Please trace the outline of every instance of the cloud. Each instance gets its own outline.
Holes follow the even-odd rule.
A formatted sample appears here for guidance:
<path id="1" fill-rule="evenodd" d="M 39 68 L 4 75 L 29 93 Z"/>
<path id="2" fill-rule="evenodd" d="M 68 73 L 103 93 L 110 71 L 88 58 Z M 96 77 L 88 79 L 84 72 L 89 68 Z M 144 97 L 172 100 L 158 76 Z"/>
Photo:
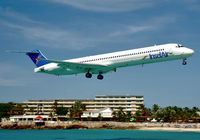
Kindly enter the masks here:
<path id="1" fill-rule="evenodd" d="M 166 25 L 175 21 L 175 18 L 170 16 L 171 17 L 167 16 L 162 16 L 164 17 L 159 17 L 153 18 L 150 20 L 142 21 L 145 23 L 141 23 L 138 25 L 124 25 L 118 28 L 121 29 L 116 31 L 115 31 L 109 34 L 110 37 L 125 36 L 132 35 L 138 33 L 144 32 L 153 31 L 160 29 L 163 27 L 167 26 Z"/>
<path id="2" fill-rule="evenodd" d="M 123 12 L 132 11 L 144 8 L 151 7 L 159 2 L 159 0 L 45 0 L 47 1 L 70 6 L 83 10 L 99 12 Z"/>
<path id="3" fill-rule="evenodd" d="M 92 39 L 80 35 L 80 34 L 81 33 L 66 29 L 61 29 L 52 25 L 38 21 L 36 21 L 30 18 L 23 14 L 14 11 L 8 8 L 1 8 L 0 6 L 0 16 L 5 17 L 1 19 L 0 20 L 0 25 L 2 25 L 7 28 L 2 28 L 3 30 L 7 29 L 10 31 L 4 33 L 4 37 L 7 34 L 12 34 L 12 37 L 20 38 L 31 41 L 35 44 L 45 47 L 60 48 L 65 48 L 74 50 L 79 49 L 77 50 L 82 49 L 90 47 L 92 47 Z"/>
<path id="4" fill-rule="evenodd" d="M 166 25 L 170 23 L 175 21 L 175 18 L 167 16 L 162 16 L 164 17 L 158 17 L 149 19 L 145 21 L 134 24 L 124 25 L 119 24 L 121 25 L 116 24 L 111 26 L 115 26 L 115 28 L 110 28 L 109 29 L 110 25 L 104 26 L 106 27 L 101 27 L 102 29 L 101 33 L 95 32 L 95 34 L 91 31 L 88 28 L 87 32 L 76 31 L 76 29 L 61 29 L 57 27 L 52 26 L 48 24 L 33 24 L 35 25 L 29 24 L 24 22 L 25 25 L 20 25 L 16 23 L 12 23 L 7 21 L 1 20 L 0 19 L 0 24 L 13 29 L 17 32 L 17 35 L 21 34 L 23 38 L 32 42 L 35 44 L 45 47 L 56 48 L 62 48 L 74 50 L 80 50 L 88 48 L 96 47 L 99 44 L 103 42 L 108 42 L 108 39 L 111 43 L 113 38 L 115 41 L 116 39 L 115 37 L 127 36 L 143 32 L 154 31 L 160 29 Z M 87 34 L 87 36 L 84 35 Z"/>
<path id="5" fill-rule="evenodd" d="M 32 24 L 36 23 L 40 23 L 41 25 L 42 22 L 35 21 L 29 18 L 23 14 L 17 12 L 12 10 L 13 9 L 8 8 L 4 8 L 0 7 L 0 16 L 6 17 L 12 19 L 16 19 L 14 20 L 21 21 L 30 23 L 34 23 Z"/>
<path id="6" fill-rule="evenodd" d="M 121 41 L 125 42 L 129 39 L 128 36 L 144 32 L 153 31 L 160 29 L 169 23 L 174 21 L 173 17 L 166 16 L 147 19 L 137 20 L 136 24 L 134 19 L 133 22 L 135 23 L 130 23 L 131 21 L 127 24 L 120 21 L 116 23 L 114 21 L 111 23 L 107 23 L 101 26 L 99 24 L 95 24 L 88 22 L 85 24 L 84 22 L 84 30 L 81 25 L 75 26 L 70 25 L 63 28 L 53 25 L 49 24 L 51 23 L 46 23 L 34 20 L 20 13 L 14 11 L 10 9 L 6 9 L 0 8 L 1 15 L 7 18 L 0 19 L 0 24 L 7 28 L 1 28 L 6 31 L 2 33 L 4 36 L 9 33 L 9 35 L 12 34 L 12 38 L 16 37 L 18 41 L 20 39 L 29 43 L 38 45 L 38 47 L 55 48 L 60 48 L 72 50 L 78 50 L 89 49 L 93 47 L 98 47 L 105 43 L 109 45 L 114 44 Z M 122 36 L 126 36 L 126 40 L 123 38 L 119 39 L 119 37 L 124 37 Z"/>
<path id="7" fill-rule="evenodd" d="M 48 24 L 46 27 L 39 25 L 32 26 L 28 25 L 21 25 L 10 23 L 9 22 L 0 20 L 0 24 L 4 24 L 3 25 L 16 30 L 18 33 L 18 35 L 21 34 L 22 37 L 26 39 L 32 41 L 36 44 L 44 47 L 59 48 L 65 48 L 74 50 L 78 50 L 87 48 L 92 47 L 93 41 L 95 41 L 95 39 L 89 38 L 82 36 L 74 31 L 72 31 L 64 30 L 52 27 L 48 27 Z"/>
<path id="8" fill-rule="evenodd" d="M 136 25 L 131 26 L 127 25 L 129 26 L 123 27 L 124 29 L 117 31 L 114 32 L 109 35 L 112 37 L 117 36 L 121 36 L 135 34 L 141 32 L 149 31 L 154 29 L 154 27 L 152 26 L 134 26 Z"/>
<path id="9" fill-rule="evenodd" d="M 187 5 L 187 9 L 191 11 L 200 11 L 200 1 L 198 0 L 184 0 L 185 4 Z"/>

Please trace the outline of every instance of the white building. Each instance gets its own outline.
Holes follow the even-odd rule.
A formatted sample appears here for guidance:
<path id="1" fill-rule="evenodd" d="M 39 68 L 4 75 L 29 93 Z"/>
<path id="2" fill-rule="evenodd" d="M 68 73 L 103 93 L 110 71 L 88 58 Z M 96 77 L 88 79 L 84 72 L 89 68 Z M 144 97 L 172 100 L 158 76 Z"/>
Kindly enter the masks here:
<path id="1" fill-rule="evenodd" d="M 92 110 L 84 111 L 82 116 L 80 117 L 85 120 L 88 119 L 92 118 L 90 119 L 94 120 L 98 120 L 100 119 L 104 120 L 108 120 L 112 119 L 112 112 L 113 114 L 112 108 L 111 110 L 108 106 L 108 108 L 104 108 L 99 110 Z"/>
<path id="2" fill-rule="evenodd" d="M 18 115 L 16 116 L 11 116 L 10 119 L 11 122 L 26 121 L 37 121 L 39 117 L 43 119 L 41 120 L 48 121 L 46 120 L 51 120 L 51 118 L 47 115 L 39 115 L 41 116 L 35 115 Z"/>
<path id="3" fill-rule="evenodd" d="M 23 103 L 23 105 L 25 108 L 25 114 L 30 115 L 39 114 L 48 115 L 53 112 L 53 108 L 56 102 L 58 108 L 59 107 L 63 107 L 70 108 L 76 101 L 80 101 L 81 103 L 86 105 L 86 110 L 97 110 L 102 109 L 108 107 L 112 109 L 112 110 L 116 110 L 120 107 L 122 107 L 124 111 L 129 111 L 133 113 L 134 114 L 138 109 L 141 104 L 143 104 L 143 96 L 127 95 L 99 95 L 95 96 L 95 99 L 80 99 L 82 100 L 74 99 L 69 99 L 49 100 L 29 100 Z"/>

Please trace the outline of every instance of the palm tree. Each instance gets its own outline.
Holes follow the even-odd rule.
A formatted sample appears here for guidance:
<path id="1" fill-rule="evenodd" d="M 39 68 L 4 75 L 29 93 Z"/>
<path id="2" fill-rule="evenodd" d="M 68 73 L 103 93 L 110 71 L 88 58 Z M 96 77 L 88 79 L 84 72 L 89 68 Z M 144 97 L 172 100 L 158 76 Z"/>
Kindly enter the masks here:
<path id="1" fill-rule="evenodd" d="M 141 104 L 143 105 L 140 105 L 139 111 L 140 112 L 136 113 L 141 115 L 137 117 L 142 118 L 144 118 L 141 120 L 146 121 L 147 121 L 147 117 L 151 117 L 151 109 L 145 107 L 145 105 Z"/>
<path id="2" fill-rule="evenodd" d="M 132 119 L 132 115 L 131 111 L 127 111 L 126 114 L 126 121 L 130 121 L 131 117 Z"/>
<path id="3" fill-rule="evenodd" d="M 188 107 L 184 107 L 186 108 L 183 108 L 184 118 L 185 121 L 188 121 L 191 117 L 190 109 Z"/>
<path id="4" fill-rule="evenodd" d="M 118 121 L 122 121 L 122 122 L 126 120 L 125 112 L 124 112 L 122 107 L 119 107 L 117 113 L 117 117 Z"/>
<path id="5" fill-rule="evenodd" d="M 192 117 L 195 122 L 197 122 L 198 117 L 199 119 L 199 114 L 197 113 L 199 110 L 199 108 L 195 107 L 193 107 L 192 110 Z"/>
<path id="6" fill-rule="evenodd" d="M 29 107 L 29 110 L 31 113 L 32 116 L 34 113 L 34 108 L 33 107 Z"/>
<path id="7" fill-rule="evenodd" d="M 103 119 L 103 118 L 99 112 L 98 119 L 100 121 L 104 120 Z"/>
<path id="8" fill-rule="evenodd" d="M 57 115 L 67 115 L 68 111 L 68 108 L 61 106 L 63 107 L 57 107 L 56 112 Z"/>
<path id="9" fill-rule="evenodd" d="M 116 122 L 117 118 L 117 112 L 115 111 L 112 112 L 113 120 L 115 120 Z"/>
<path id="10" fill-rule="evenodd" d="M 53 118 L 54 116 L 52 112 L 51 113 L 50 111 L 49 116 L 51 119 L 52 122 L 53 120 Z"/>
<path id="11" fill-rule="evenodd" d="M 170 120 L 174 121 L 172 122 L 176 121 L 176 112 L 174 108 L 171 108 L 170 111 L 169 116 L 170 114 L 169 118 L 170 116 Z"/>
<path id="12" fill-rule="evenodd" d="M 73 106 L 69 109 L 70 114 L 70 118 L 75 119 L 79 119 L 80 120 L 82 114 L 84 113 L 82 112 L 86 110 L 86 106 L 85 105 L 80 102 L 82 101 L 76 101 Z"/>
<path id="13" fill-rule="evenodd" d="M 152 108 L 153 113 L 155 113 L 161 108 L 157 105 L 159 104 L 154 104 L 153 106 L 153 110 Z"/>
<path id="14" fill-rule="evenodd" d="M 171 106 L 169 106 L 164 108 L 163 108 L 162 112 L 163 114 L 163 118 L 161 118 L 165 121 L 163 122 L 167 122 L 171 121 L 171 117 L 172 113 L 170 115 L 171 110 Z"/>
<path id="15" fill-rule="evenodd" d="M 56 114 L 57 109 L 58 105 L 57 100 L 55 100 L 53 106 L 52 107 L 54 115 Z"/>

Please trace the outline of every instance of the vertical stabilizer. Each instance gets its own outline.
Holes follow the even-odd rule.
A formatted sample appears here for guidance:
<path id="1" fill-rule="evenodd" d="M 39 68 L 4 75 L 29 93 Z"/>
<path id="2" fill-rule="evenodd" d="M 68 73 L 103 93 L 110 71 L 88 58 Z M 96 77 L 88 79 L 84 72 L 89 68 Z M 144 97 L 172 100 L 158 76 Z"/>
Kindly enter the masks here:
<path id="1" fill-rule="evenodd" d="M 28 55 L 36 66 L 39 67 L 43 65 L 47 64 L 50 62 L 43 61 L 39 59 L 46 59 L 46 57 L 42 54 L 40 50 L 34 50 L 30 52 L 27 52 L 26 55 Z"/>

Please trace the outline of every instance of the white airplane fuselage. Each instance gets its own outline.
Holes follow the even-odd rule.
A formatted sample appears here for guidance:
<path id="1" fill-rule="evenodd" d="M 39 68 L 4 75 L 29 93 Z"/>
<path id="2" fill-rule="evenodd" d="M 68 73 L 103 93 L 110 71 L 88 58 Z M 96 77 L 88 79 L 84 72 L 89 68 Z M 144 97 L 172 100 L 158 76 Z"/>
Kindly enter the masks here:
<path id="1" fill-rule="evenodd" d="M 131 66 L 140 65 L 159 62 L 175 60 L 179 59 L 183 59 L 183 64 L 186 64 L 186 59 L 194 54 L 194 51 L 179 44 L 165 44 L 163 45 L 157 45 L 149 47 L 142 48 L 129 50 L 110 53 L 85 57 L 73 59 L 58 61 L 60 62 L 55 61 L 46 60 L 50 62 L 50 63 L 44 65 L 36 68 L 34 70 L 35 72 L 39 72 L 57 75 L 68 75 L 82 73 L 101 74 L 106 73 L 112 71 L 116 71 L 117 68 Z M 95 68 L 95 66 L 99 66 L 99 68 Z M 66 65 L 62 64 L 66 62 Z"/>

